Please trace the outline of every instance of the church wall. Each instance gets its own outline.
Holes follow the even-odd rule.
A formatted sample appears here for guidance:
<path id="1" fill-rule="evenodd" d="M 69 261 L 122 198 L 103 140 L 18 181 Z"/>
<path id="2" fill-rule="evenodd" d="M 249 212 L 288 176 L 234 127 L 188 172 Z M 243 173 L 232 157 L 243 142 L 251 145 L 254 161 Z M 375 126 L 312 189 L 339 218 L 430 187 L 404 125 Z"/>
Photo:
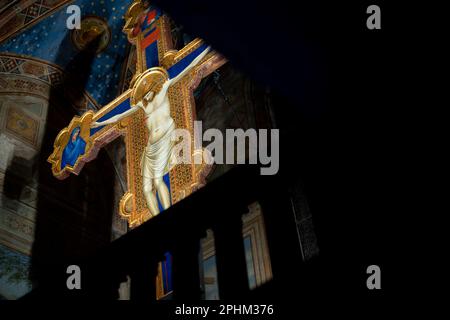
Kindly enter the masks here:
<path id="1" fill-rule="evenodd" d="M 62 182 L 53 177 L 47 160 L 58 132 L 69 123 L 72 117 L 87 110 L 97 110 L 100 105 L 116 96 L 130 81 L 133 58 L 125 59 L 128 45 L 126 37 L 121 31 L 123 23 L 122 16 L 130 1 L 53 0 L 35 3 L 31 1 L 17 1 L 14 5 L 0 1 L 0 222 L 0 245 L 1 250 L 0 270 L 20 270 L 22 282 L 12 284 L 5 280 L 7 275 L 0 274 L 0 295 L 7 299 L 16 299 L 34 285 L 45 282 L 55 275 L 66 271 L 62 269 L 75 259 L 85 257 L 128 231 L 126 221 L 119 217 L 117 210 L 125 179 L 123 142 L 119 139 L 116 145 L 101 151 L 96 162 L 87 166 L 81 174 Z M 110 39 L 103 43 L 104 49 L 93 56 L 86 53 L 78 38 L 66 27 L 66 7 L 69 3 L 76 4 L 82 8 L 83 15 L 97 16 L 92 22 L 109 27 Z"/>
<path id="2" fill-rule="evenodd" d="M 202 81 L 195 92 L 196 102 L 197 120 L 201 120 L 203 132 L 210 128 L 218 128 L 225 137 L 225 129 L 268 129 L 277 127 L 274 115 L 272 96 L 269 90 L 254 82 L 242 73 L 235 69 L 228 63 L 207 78 Z M 294 176 L 286 187 L 291 203 L 292 213 L 285 213 L 293 217 L 292 221 L 296 226 L 301 255 L 303 260 L 308 260 L 317 255 L 319 251 L 312 216 L 301 180 Z M 215 164 L 212 171 L 207 180 L 211 181 L 226 173 L 236 165 L 224 164 Z M 210 143 L 206 142 L 203 147 Z"/>
<path id="3" fill-rule="evenodd" d="M 270 108 L 270 93 L 264 88 L 253 82 L 247 77 L 235 69 L 228 63 L 202 81 L 195 92 L 197 119 L 202 121 L 202 128 L 203 132 L 210 128 L 218 129 L 225 135 L 225 129 L 269 129 L 275 127 Z M 243 216 L 243 240 L 247 265 L 247 273 L 249 280 L 249 287 L 253 289 L 272 279 L 270 259 L 261 208 L 258 203 L 254 203 L 249 206 L 249 213 Z M 207 238 L 202 241 L 203 259 L 203 283 L 205 299 L 215 300 L 219 298 L 216 268 L 215 264 L 214 241 L 213 233 L 209 232 Z M 212 172 L 206 180 L 211 181 L 226 173 L 236 165 L 229 164 L 215 164 Z"/>
<path id="4" fill-rule="evenodd" d="M 0 109 L 0 191 L 0 244 L 3 248 L 0 266 L 1 270 L 10 270 L 14 274 L 20 274 L 20 280 L 11 282 L 9 274 L 3 275 L 0 281 L 0 295 L 8 299 L 17 298 L 31 288 L 31 283 L 39 280 L 41 271 L 35 272 L 65 257 L 80 257 L 109 242 L 111 229 L 111 221 L 112 197 L 108 195 L 108 187 L 114 179 L 98 177 L 100 166 L 110 168 L 112 177 L 114 173 L 111 162 L 106 154 L 100 155 L 101 163 L 95 168 L 88 168 L 85 174 L 74 181 L 64 184 L 52 177 L 46 159 L 48 155 L 47 149 L 51 147 L 55 129 L 60 128 L 59 117 L 54 114 L 56 109 L 54 105 L 47 116 L 48 100 L 38 97 L 15 94 L 0 94 Z M 115 238 L 127 231 L 118 221 Z M 48 115 L 50 123 L 47 122 Z"/>
<path id="5" fill-rule="evenodd" d="M 16 299 L 31 289 L 31 283 L 29 279 L 30 255 L 34 238 L 38 192 L 36 175 L 33 166 L 38 155 L 44 134 L 48 102 L 44 98 L 35 96 L 28 96 L 18 93 L 10 93 L 0 92 L 0 225 L 0 290 L 0 294 L 7 299 Z M 1 77 L 5 81 L 6 77 Z"/>

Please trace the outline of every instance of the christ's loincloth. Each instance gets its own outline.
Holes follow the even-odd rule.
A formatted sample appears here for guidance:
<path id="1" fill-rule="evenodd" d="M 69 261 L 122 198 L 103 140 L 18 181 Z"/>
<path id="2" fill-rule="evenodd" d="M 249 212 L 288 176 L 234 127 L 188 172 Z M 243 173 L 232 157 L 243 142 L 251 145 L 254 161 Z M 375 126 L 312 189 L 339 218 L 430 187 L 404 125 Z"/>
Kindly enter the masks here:
<path id="1" fill-rule="evenodd" d="M 144 178 L 160 178 L 169 172 L 172 166 L 172 161 L 170 161 L 174 144 L 175 143 L 172 138 L 172 133 L 174 132 L 175 126 L 173 121 L 166 131 L 164 135 L 157 141 L 153 143 L 149 142 L 144 150 L 142 155 L 141 162 L 142 174 Z"/>

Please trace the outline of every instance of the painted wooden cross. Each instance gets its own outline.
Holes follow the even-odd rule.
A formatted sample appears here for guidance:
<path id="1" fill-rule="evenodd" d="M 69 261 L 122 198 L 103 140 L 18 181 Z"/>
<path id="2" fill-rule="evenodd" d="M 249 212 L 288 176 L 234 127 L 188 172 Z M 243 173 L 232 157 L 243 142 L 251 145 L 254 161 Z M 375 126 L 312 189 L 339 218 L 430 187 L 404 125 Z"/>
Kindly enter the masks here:
<path id="1" fill-rule="evenodd" d="M 199 39 L 195 39 L 179 51 L 173 50 L 169 20 L 160 10 L 149 5 L 147 1 L 135 0 L 129 8 L 125 16 L 125 25 L 123 29 L 131 43 L 136 46 L 137 54 L 136 73 L 131 82 L 130 88 L 97 112 L 88 111 L 80 117 L 74 117 L 69 125 L 60 132 L 54 143 L 54 151 L 47 160 L 51 163 L 54 176 L 60 179 L 66 178 L 70 173 L 79 174 L 84 164 L 96 158 L 99 149 L 121 135 L 125 135 L 127 166 L 127 191 L 121 199 L 119 211 L 122 217 L 127 218 L 130 227 L 137 226 L 188 195 L 203 185 L 209 167 L 205 164 L 195 164 L 193 160 L 188 164 L 177 164 L 172 167 L 173 147 L 170 137 L 175 128 L 189 129 L 193 153 L 190 156 L 203 152 L 198 139 L 194 134 L 195 106 L 193 91 L 199 84 L 202 78 L 208 75 L 226 62 L 222 56 L 215 52 L 210 51 L 208 46 Z"/>
<path id="2" fill-rule="evenodd" d="M 137 62 L 135 75 L 130 84 L 130 88 L 97 112 L 88 111 L 80 117 L 74 117 L 68 126 L 59 133 L 54 144 L 54 150 L 48 159 L 52 166 L 52 173 L 59 179 L 67 178 L 70 173 L 79 174 L 85 163 L 95 159 L 100 149 L 121 135 L 125 136 L 127 165 L 127 192 L 123 195 L 119 205 L 119 212 L 122 217 L 127 219 L 131 228 L 139 225 L 173 204 L 187 196 L 204 184 L 206 176 L 210 169 L 207 164 L 197 164 L 193 161 L 172 166 L 171 161 L 174 152 L 173 143 L 169 137 L 176 127 L 190 131 L 191 158 L 203 153 L 199 137 L 194 134 L 195 104 L 193 92 L 203 78 L 224 64 L 226 60 L 216 52 L 211 52 L 201 39 L 195 39 L 179 51 L 173 50 L 169 19 L 158 9 L 151 6 L 144 0 L 135 0 L 129 8 L 125 16 L 125 25 L 123 29 L 131 43 L 136 46 Z M 171 291 L 170 253 L 164 263 L 160 265 L 157 280 L 157 295 L 160 299 Z"/>

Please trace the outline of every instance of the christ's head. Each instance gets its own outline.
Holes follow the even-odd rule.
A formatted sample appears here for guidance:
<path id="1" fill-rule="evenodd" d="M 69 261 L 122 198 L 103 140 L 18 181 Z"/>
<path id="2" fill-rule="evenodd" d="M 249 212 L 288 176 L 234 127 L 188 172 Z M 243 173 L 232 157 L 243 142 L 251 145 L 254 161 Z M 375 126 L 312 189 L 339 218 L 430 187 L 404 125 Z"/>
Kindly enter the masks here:
<path id="1" fill-rule="evenodd" d="M 154 97 L 155 93 L 153 91 L 149 91 L 143 98 L 144 103 L 146 104 L 152 101 Z"/>

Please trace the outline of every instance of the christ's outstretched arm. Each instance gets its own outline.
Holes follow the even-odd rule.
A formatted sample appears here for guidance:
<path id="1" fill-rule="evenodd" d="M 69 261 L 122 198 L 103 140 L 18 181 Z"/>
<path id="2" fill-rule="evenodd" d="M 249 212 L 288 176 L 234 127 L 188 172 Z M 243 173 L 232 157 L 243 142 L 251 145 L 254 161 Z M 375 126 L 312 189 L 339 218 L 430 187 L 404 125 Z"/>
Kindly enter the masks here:
<path id="1" fill-rule="evenodd" d="M 92 123 L 91 127 L 94 128 L 111 124 L 115 123 L 131 115 L 137 111 L 138 109 L 137 107 L 141 105 L 137 104 L 136 107 L 133 107 L 126 111 L 120 114 L 114 116 L 109 119 L 100 122 L 96 122 Z"/>
<path id="2" fill-rule="evenodd" d="M 163 84 L 162 88 L 155 96 L 153 102 L 157 105 L 161 104 L 163 100 L 166 96 L 168 90 L 170 86 L 180 80 L 184 76 L 195 66 L 203 59 L 210 50 L 210 45 L 204 50 L 185 68 L 175 77 L 167 81 Z M 106 125 L 115 123 L 129 116 L 138 110 L 138 108 L 132 107 L 132 108 L 123 113 L 114 116 L 104 121 L 100 122 L 95 122 L 90 126 L 94 128 Z M 152 97 L 148 94 L 153 94 L 153 92 L 149 92 L 145 97 L 146 100 L 150 101 Z M 142 102 L 139 102 L 136 106 L 144 108 Z"/>

